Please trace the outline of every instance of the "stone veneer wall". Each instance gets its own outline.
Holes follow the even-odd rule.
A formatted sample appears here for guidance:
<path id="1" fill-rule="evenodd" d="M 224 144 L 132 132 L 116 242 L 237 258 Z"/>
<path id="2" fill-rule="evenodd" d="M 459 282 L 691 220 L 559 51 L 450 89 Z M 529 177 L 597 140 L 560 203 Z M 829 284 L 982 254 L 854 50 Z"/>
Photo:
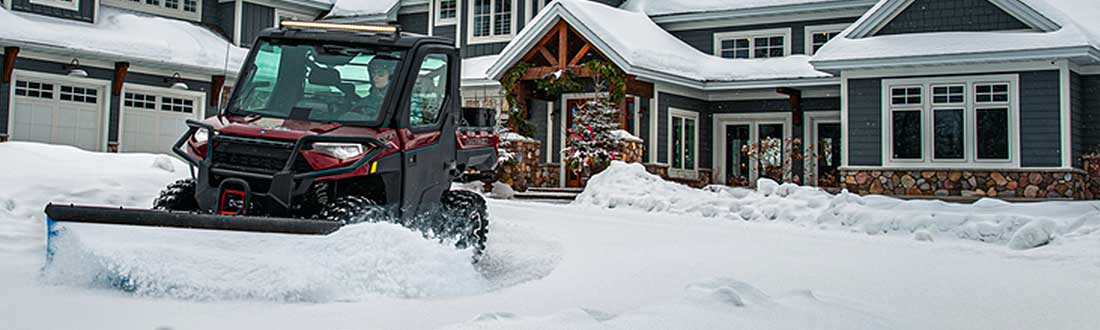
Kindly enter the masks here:
<path id="1" fill-rule="evenodd" d="M 961 170 L 954 169 L 902 170 L 881 169 L 883 170 L 843 170 L 841 187 L 857 194 L 876 194 L 902 196 L 969 197 L 1033 198 L 1087 199 L 1093 194 L 1085 194 L 1086 173 L 1078 170 Z"/>
<path id="2" fill-rule="evenodd" d="M 526 191 L 529 186 L 536 186 L 532 184 L 539 181 L 538 176 L 540 172 L 539 156 L 541 143 L 534 140 L 527 141 L 510 141 L 507 148 L 515 154 L 516 161 L 503 164 L 498 164 L 497 171 L 498 180 L 503 183 L 507 184 L 517 191 Z"/>

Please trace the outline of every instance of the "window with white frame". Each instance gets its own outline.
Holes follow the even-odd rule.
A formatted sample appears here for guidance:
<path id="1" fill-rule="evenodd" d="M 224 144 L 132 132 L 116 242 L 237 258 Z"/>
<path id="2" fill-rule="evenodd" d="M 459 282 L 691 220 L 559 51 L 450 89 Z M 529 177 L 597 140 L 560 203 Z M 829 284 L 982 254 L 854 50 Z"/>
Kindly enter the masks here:
<path id="1" fill-rule="evenodd" d="M 160 110 L 165 111 L 171 112 L 188 113 L 193 113 L 194 107 L 194 101 L 191 99 L 180 98 L 170 97 L 161 97 L 161 105 Z"/>
<path id="2" fill-rule="evenodd" d="M 515 8 L 513 0 L 471 0 L 472 6 L 470 13 L 470 43 L 489 42 L 500 42 L 507 41 L 511 38 L 514 28 L 513 12 Z"/>
<path id="3" fill-rule="evenodd" d="M 59 100 L 82 103 L 97 103 L 97 97 L 98 91 L 93 88 L 89 88 L 73 86 L 61 85 L 60 87 Z"/>
<path id="4" fill-rule="evenodd" d="M 104 4 L 160 15 L 173 17 L 195 21 L 201 21 L 201 7 L 198 0 L 101 0 Z"/>
<path id="5" fill-rule="evenodd" d="M 54 84 L 20 80 L 17 80 L 15 86 L 15 95 L 36 98 L 52 99 L 54 95 Z"/>
<path id="6" fill-rule="evenodd" d="M 194 113 L 196 104 L 196 100 L 192 98 L 161 96 L 137 92 L 125 92 L 123 99 L 123 106 L 128 109 L 136 109 L 148 111 L 160 111 L 180 113 Z"/>
<path id="7" fill-rule="evenodd" d="M 458 7 L 458 0 L 435 0 L 435 8 L 434 12 L 436 25 L 448 25 L 457 23 Z"/>
<path id="8" fill-rule="evenodd" d="M 884 146 L 886 166 L 963 166 L 979 167 L 992 165 L 1003 166 L 1018 166 L 1018 158 L 1015 149 L 1018 145 L 1018 108 L 1015 93 L 1018 79 L 1016 75 L 930 78 L 884 80 Z"/>
<path id="9" fill-rule="evenodd" d="M 670 138 L 671 156 L 669 161 L 670 165 L 670 175 L 678 177 L 694 177 L 697 172 L 698 128 L 698 122 L 699 118 L 698 113 L 694 112 L 675 109 L 670 109 Z"/>
<path id="10" fill-rule="evenodd" d="M 806 26 L 804 30 L 806 39 L 805 44 L 807 55 L 813 55 L 823 46 L 829 41 L 841 33 L 847 26 L 847 24 L 833 24 L 831 25 L 824 25 Z"/>
<path id="11" fill-rule="evenodd" d="M 80 4 L 80 0 L 29 0 L 30 3 L 40 5 L 46 6 L 75 11 L 79 9 Z"/>
<path id="12" fill-rule="evenodd" d="M 791 29 L 780 29 L 715 33 L 714 38 L 714 55 L 725 58 L 735 58 L 740 59 L 781 57 L 790 55 L 790 39 Z"/>
<path id="13" fill-rule="evenodd" d="M 538 13 L 542 11 L 552 0 L 528 0 L 529 6 L 529 10 L 528 21 L 538 15 Z"/>

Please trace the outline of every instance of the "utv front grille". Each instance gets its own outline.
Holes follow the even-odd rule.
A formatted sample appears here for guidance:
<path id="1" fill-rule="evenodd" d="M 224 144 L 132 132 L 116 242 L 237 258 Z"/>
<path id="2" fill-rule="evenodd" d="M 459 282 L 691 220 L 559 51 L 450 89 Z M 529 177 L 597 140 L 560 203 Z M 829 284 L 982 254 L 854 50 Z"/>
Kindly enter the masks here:
<path id="1" fill-rule="evenodd" d="M 212 154 L 213 168 L 270 175 L 281 171 L 291 156 L 294 149 L 294 143 L 277 141 L 227 136 L 219 136 L 214 143 Z M 295 162 L 291 168 L 293 172 L 298 173 L 308 172 L 314 170 L 303 157 L 297 157 Z"/>

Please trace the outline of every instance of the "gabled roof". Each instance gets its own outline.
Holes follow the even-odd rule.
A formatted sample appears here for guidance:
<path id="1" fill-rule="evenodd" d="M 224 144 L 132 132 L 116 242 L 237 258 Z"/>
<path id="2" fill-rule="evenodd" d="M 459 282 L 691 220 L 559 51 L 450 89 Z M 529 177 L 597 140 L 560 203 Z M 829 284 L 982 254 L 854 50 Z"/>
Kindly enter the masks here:
<path id="1" fill-rule="evenodd" d="M 99 18 L 95 24 L 35 15 L 16 14 L 0 7 L 0 44 L 22 47 L 41 52 L 69 56 L 91 56 L 128 61 L 135 65 L 184 71 L 220 74 L 225 69 L 228 55 L 228 70 L 231 76 L 240 68 L 247 51 L 234 45 L 219 35 L 201 26 L 180 20 L 145 15 L 106 7 L 99 8 Z"/>
<path id="2" fill-rule="evenodd" d="M 815 68 L 832 72 L 844 69 L 880 67 L 899 65 L 917 65 L 983 63 L 1002 61 L 1068 59 L 1081 64 L 1100 63 L 1100 4 L 1093 0 L 987 0 L 1033 29 L 1029 31 L 952 32 L 874 35 L 915 0 L 882 0 L 839 36 L 817 51 L 812 60 Z"/>
<path id="3" fill-rule="evenodd" d="M 764 8 L 822 4 L 831 3 L 864 2 L 867 1 L 841 0 L 628 0 L 622 4 L 621 8 L 632 11 L 641 12 L 651 16 L 658 16 L 703 13 L 729 11 L 752 10 Z"/>
<path id="4" fill-rule="evenodd" d="M 554 25 L 559 19 L 563 20 L 613 62 L 627 73 L 653 82 L 665 82 L 698 89 L 723 88 L 738 84 L 760 84 L 765 81 L 784 80 L 788 82 L 798 79 L 805 80 L 808 85 L 812 79 L 820 85 L 822 78 L 832 78 L 829 74 L 817 71 L 808 63 L 809 57 L 801 55 L 769 59 L 725 59 L 701 52 L 665 31 L 643 13 L 628 11 L 585 0 L 559 0 L 551 4 L 521 31 L 501 53 L 500 58 L 488 70 L 489 78 L 496 80 L 503 76 L 504 72 L 520 60 Z"/>

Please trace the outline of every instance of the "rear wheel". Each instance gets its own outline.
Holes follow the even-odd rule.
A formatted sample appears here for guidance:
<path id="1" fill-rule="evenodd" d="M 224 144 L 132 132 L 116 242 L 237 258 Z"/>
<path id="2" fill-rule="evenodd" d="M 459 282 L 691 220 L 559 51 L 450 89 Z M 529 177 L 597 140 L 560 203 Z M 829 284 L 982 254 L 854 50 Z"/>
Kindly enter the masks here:
<path id="1" fill-rule="evenodd" d="M 352 224 L 364 222 L 378 222 L 386 219 L 387 215 L 384 209 L 372 200 L 361 196 L 342 196 L 326 205 L 318 215 L 320 219 L 340 222 L 344 224 Z"/>
<path id="2" fill-rule="evenodd" d="M 474 192 L 463 190 L 451 190 L 445 192 L 442 197 L 442 204 L 447 226 L 459 232 L 454 246 L 461 248 L 473 248 L 476 254 L 480 254 L 485 248 L 488 230 L 488 215 L 486 202 L 482 196 Z"/>
<path id="3" fill-rule="evenodd" d="M 153 204 L 153 208 L 157 210 L 180 211 L 194 211 L 198 209 L 198 204 L 195 198 L 196 184 L 195 179 L 181 179 L 167 186 L 160 194 Z"/>

